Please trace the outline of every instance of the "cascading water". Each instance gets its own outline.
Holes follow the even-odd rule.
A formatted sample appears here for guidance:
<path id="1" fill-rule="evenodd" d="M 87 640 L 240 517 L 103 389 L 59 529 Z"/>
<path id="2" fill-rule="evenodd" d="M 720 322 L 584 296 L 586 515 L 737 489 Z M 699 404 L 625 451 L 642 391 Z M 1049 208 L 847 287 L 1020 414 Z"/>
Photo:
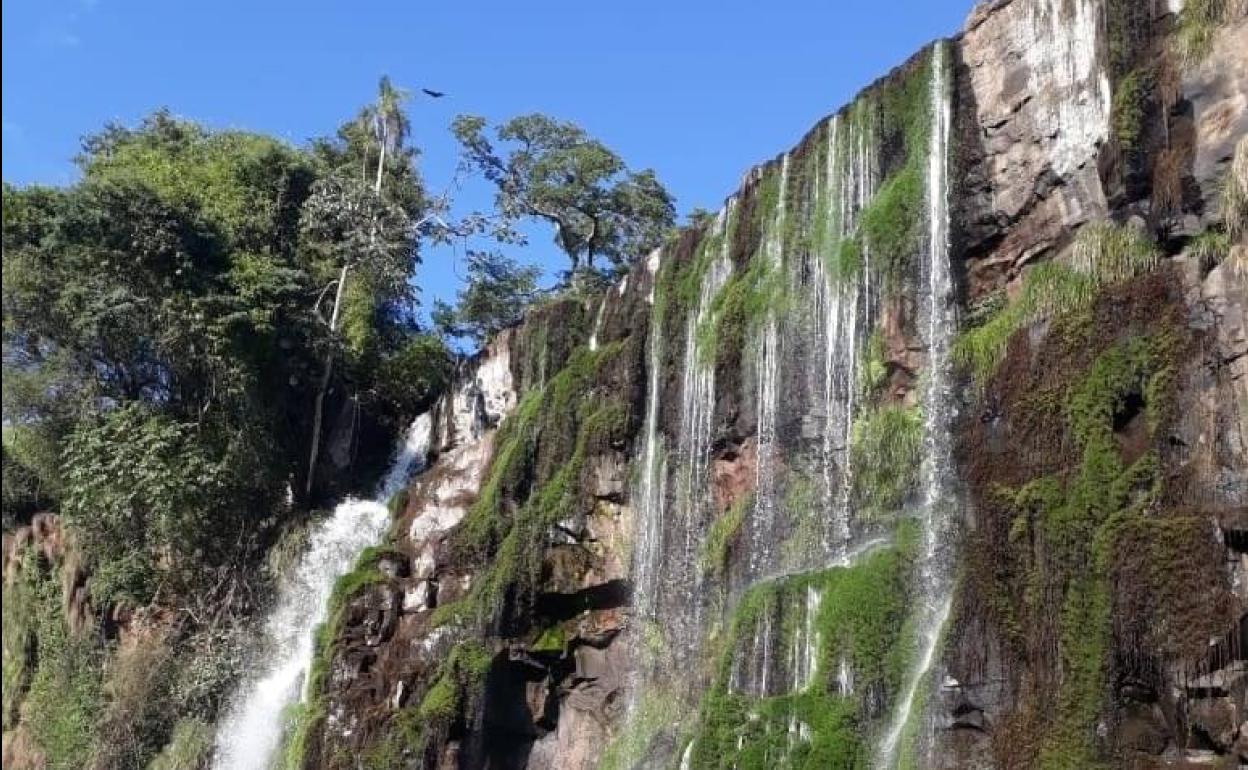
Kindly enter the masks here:
<path id="1" fill-rule="evenodd" d="M 781 352 L 779 332 L 780 321 L 775 307 L 771 307 L 759 332 L 756 351 L 757 381 L 757 455 L 754 518 L 751 525 L 750 574 L 756 577 L 772 567 L 772 541 L 774 537 L 777 509 L 776 488 L 777 416 Z M 763 253 L 769 272 L 777 273 L 783 269 L 786 220 L 786 197 L 789 174 L 790 157 L 786 153 L 782 159 L 776 208 L 764 236 Z"/>
<path id="2" fill-rule="evenodd" d="M 214 767 L 218 770 L 267 770 L 282 742 L 286 708 L 299 700 L 314 651 L 314 631 L 324 619 L 335 580 L 350 570 L 362 550 L 380 539 L 391 522 L 386 502 L 407 483 L 412 474 L 424 468 L 434 428 L 428 412 L 413 420 L 373 500 L 348 499 L 337 505 L 331 516 L 319 525 L 310 537 L 308 546 L 292 574 L 280 586 L 276 603 L 265 622 L 263 654 L 267 664 L 240 685 L 229 710 L 219 726 L 215 741 Z"/>
<path id="3" fill-rule="evenodd" d="M 662 339 L 662 314 L 655 308 L 651 313 L 647 352 L 647 395 L 643 442 L 640 459 L 640 472 L 633 498 L 637 517 L 633 563 L 634 602 L 639 617 L 649 621 L 654 619 L 658 596 L 658 581 L 663 545 L 663 512 L 665 492 L 665 470 L 663 438 L 658 429 L 661 393 Z M 650 257 L 648 266 L 652 281 L 657 281 L 661 253 L 657 251 Z M 652 289 L 650 299 L 653 306 L 654 294 Z"/>
<path id="4" fill-rule="evenodd" d="M 917 591 L 917 656 L 907 677 L 890 726 L 880 742 L 877 766 L 888 769 L 896 764 L 900 739 L 912 717 L 919 688 L 927 681 L 951 603 L 951 581 L 948 553 L 954 521 L 954 504 L 951 477 L 953 463 L 950 428 L 954 406 L 951 382 L 950 343 L 956 328 L 952 280 L 949 262 L 948 177 L 948 139 L 952 108 L 943 42 L 933 48 L 931 71 L 931 125 L 927 187 L 929 234 L 927 269 L 927 373 L 922 395 L 924 417 L 923 464 L 922 536 Z"/>
<path id="5" fill-rule="evenodd" d="M 815 311 L 822 335 L 822 409 L 824 417 L 822 451 L 824 497 L 829 513 L 823 533 L 823 555 L 845 555 L 852 539 L 849 495 L 852 484 L 850 442 L 857 391 L 860 338 L 872 323 L 873 308 L 870 291 L 869 243 L 862 246 L 864 258 L 861 266 L 847 266 L 836 254 L 854 234 L 858 214 L 874 193 L 874 144 L 870 111 L 861 103 L 845 116 L 835 115 L 827 129 L 828 141 L 826 163 L 817 192 L 825 218 L 824 254 L 816 254 L 812 264 Z"/>
<path id="6" fill-rule="evenodd" d="M 715 367 L 699 347 L 699 328 L 711 321 L 712 303 L 731 275 L 729 226 L 736 202 L 731 198 L 718 215 L 712 235 L 719 241 L 718 252 L 702 279 L 697 309 L 687 319 L 682 382 L 681 427 L 678 444 L 679 475 L 677 479 L 676 524 L 683 532 L 683 554 L 670 565 L 675 570 L 668 578 L 691 587 L 690 599 L 668 620 L 676 637 L 670 642 L 683 648 L 692 648 L 696 643 L 701 621 L 701 586 L 704 576 L 697 566 L 708 493 L 707 475 L 715 404 Z"/>

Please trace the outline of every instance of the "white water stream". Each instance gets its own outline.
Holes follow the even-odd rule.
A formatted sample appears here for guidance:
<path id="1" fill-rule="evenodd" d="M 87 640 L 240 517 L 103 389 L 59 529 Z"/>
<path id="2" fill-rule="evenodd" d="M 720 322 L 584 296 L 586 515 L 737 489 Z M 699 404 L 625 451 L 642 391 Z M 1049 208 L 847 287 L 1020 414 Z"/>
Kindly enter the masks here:
<path id="1" fill-rule="evenodd" d="M 923 390 L 924 437 L 922 533 L 919 569 L 917 641 L 918 656 L 908 673 L 890 725 L 880 743 L 876 766 L 887 769 L 896 766 L 901 738 L 913 716 L 919 690 L 927 681 L 951 603 L 950 565 L 947 556 L 954 519 L 953 496 L 950 481 L 953 465 L 950 428 L 954 406 L 950 372 L 950 344 L 956 329 L 956 315 L 952 301 L 953 289 L 949 258 L 948 167 L 948 138 L 952 111 L 944 44 L 938 42 L 933 49 L 931 85 L 931 131 L 929 143 L 928 198 L 929 240 L 927 274 L 928 305 L 926 309 L 928 356 L 926 377 Z"/>
<path id="2" fill-rule="evenodd" d="M 277 600 L 264 624 L 263 666 L 240 684 L 217 730 L 213 767 L 217 770 L 268 770 L 282 742 L 286 708 L 304 698 L 303 688 L 314 652 L 314 634 L 317 626 L 324 621 L 332 589 L 338 578 L 350 570 L 363 549 L 379 541 L 391 521 L 386 501 L 406 484 L 412 474 L 424 468 L 434 428 L 429 413 L 413 420 L 373 500 L 348 499 L 338 504 L 330 517 L 317 525 L 293 573 L 280 585 Z"/>

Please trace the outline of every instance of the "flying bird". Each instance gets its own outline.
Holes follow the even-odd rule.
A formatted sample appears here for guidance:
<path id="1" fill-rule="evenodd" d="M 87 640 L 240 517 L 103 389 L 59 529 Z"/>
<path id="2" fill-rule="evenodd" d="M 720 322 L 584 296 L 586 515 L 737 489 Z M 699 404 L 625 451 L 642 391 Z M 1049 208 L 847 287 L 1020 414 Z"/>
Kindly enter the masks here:
<path id="1" fill-rule="evenodd" d="M 435 99 L 444 97 L 446 93 L 426 88 L 422 88 L 421 91 L 430 97 Z"/>

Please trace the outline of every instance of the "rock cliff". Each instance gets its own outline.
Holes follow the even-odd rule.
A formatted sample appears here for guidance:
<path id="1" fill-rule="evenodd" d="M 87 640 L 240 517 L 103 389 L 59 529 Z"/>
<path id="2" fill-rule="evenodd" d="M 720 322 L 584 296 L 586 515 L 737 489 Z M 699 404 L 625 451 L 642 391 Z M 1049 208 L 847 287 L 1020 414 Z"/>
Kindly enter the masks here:
<path id="1" fill-rule="evenodd" d="M 554 300 L 490 343 L 436 408 L 431 466 L 397 499 L 391 535 L 329 617 L 292 763 L 304 767 L 548 768 L 697 767 L 1177 767 L 1248 762 L 1245 610 L 1248 561 L 1248 221 L 1248 21 L 1240 4 L 1111 0 L 986 0 L 956 37 L 925 49 L 815 127 L 793 149 L 750 171 L 714 219 L 679 233 L 603 294 Z"/>

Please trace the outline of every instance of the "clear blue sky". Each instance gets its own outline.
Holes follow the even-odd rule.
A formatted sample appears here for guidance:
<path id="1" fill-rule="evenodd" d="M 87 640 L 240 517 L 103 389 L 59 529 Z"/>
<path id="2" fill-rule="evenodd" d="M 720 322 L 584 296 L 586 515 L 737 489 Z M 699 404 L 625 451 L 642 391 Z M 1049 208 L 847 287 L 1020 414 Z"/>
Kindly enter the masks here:
<path id="1" fill-rule="evenodd" d="M 468 111 L 496 120 L 535 110 L 576 122 L 621 154 L 634 167 L 652 167 L 676 197 L 681 214 L 695 207 L 716 208 L 748 167 L 787 148 L 812 125 L 929 40 L 956 33 L 973 0 L 663 0 L 536 0 L 348 2 L 251 0 L 4 0 L 2 33 L 3 177 L 8 182 L 62 184 L 73 182 L 79 138 L 111 120 L 132 123 L 159 105 L 212 126 L 269 132 L 296 143 L 331 132 L 374 94 L 381 73 L 412 91 L 424 86 L 448 92 L 443 100 L 412 102 L 413 141 L 422 148 L 421 169 L 431 188 L 439 189 L 453 170 L 456 150 L 446 128 L 455 114 Z M 456 283 L 452 251 L 427 253 L 418 280 L 427 299 L 452 296 Z M 563 264 L 543 232 L 518 257 L 558 269 Z M 488 206 L 489 197 L 480 185 L 467 187 L 459 199 L 464 207 Z"/>

